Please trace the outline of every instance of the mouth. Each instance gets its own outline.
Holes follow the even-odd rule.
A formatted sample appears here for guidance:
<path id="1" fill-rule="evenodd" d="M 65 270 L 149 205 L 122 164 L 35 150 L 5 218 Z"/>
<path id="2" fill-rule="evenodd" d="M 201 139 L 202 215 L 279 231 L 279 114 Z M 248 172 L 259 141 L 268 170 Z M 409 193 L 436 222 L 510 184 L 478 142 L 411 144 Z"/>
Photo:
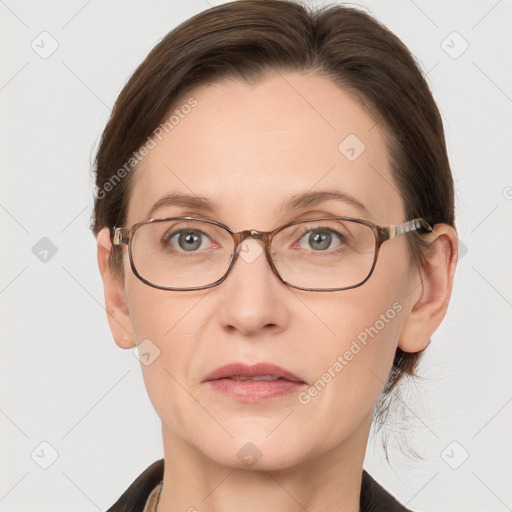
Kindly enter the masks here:
<path id="1" fill-rule="evenodd" d="M 305 383 L 303 379 L 289 371 L 279 366 L 269 363 L 262 362 L 252 365 L 248 365 L 241 363 L 233 363 L 219 367 L 204 378 L 202 382 L 222 379 L 245 380 L 268 381 L 272 381 L 280 379 L 296 382 Z"/>
<path id="2" fill-rule="evenodd" d="M 228 377 L 232 380 L 245 381 L 251 380 L 249 381 L 274 381 L 280 379 L 282 379 L 282 377 L 278 377 L 270 375 L 260 375 L 252 377 L 250 377 L 238 375 L 239 376 Z M 288 379 L 283 379 L 286 380 Z"/>
<path id="3" fill-rule="evenodd" d="M 235 400 L 245 402 L 255 402 L 266 401 L 294 394 L 308 384 L 302 378 L 283 368 L 270 363 L 259 363 L 251 366 L 240 363 L 234 363 L 218 368 L 206 376 L 203 382 L 207 383 L 214 391 L 224 394 Z"/>

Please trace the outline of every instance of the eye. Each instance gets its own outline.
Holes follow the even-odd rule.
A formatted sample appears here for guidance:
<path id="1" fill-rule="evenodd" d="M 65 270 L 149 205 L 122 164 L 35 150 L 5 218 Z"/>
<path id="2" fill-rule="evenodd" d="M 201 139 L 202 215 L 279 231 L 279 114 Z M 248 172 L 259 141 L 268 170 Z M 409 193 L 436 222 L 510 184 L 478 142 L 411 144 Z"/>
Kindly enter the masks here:
<path id="1" fill-rule="evenodd" d="M 199 230 L 193 230 L 189 229 L 187 230 L 181 230 L 166 234 L 163 240 L 164 244 L 169 245 L 171 249 L 181 249 L 187 252 L 194 252 L 200 249 L 204 249 L 208 247 L 209 236 Z"/>
<path id="2" fill-rule="evenodd" d="M 301 237 L 299 243 L 299 247 L 303 249 L 310 249 L 322 251 L 335 248 L 331 244 L 338 242 L 338 246 L 342 243 L 344 238 L 342 234 L 332 229 L 323 227 L 320 227 L 312 229 L 308 228 L 306 232 Z M 303 241 L 307 245 L 303 246 Z"/>

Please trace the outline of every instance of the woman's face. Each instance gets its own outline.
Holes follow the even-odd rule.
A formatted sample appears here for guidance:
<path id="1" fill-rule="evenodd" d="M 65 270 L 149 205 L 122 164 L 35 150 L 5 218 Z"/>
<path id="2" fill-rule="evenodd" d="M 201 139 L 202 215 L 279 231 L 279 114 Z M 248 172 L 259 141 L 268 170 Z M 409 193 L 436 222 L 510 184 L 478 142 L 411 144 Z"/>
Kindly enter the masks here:
<path id="1" fill-rule="evenodd" d="M 411 266 L 405 235 L 383 244 L 373 276 L 359 288 L 333 292 L 312 292 L 289 288 L 273 274 L 258 241 L 250 239 L 244 249 L 254 256 L 238 259 L 228 278 L 217 287 L 196 291 L 163 291 L 143 284 L 131 271 L 126 250 L 124 257 L 124 298 L 127 310 L 127 327 L 138 345 L 144 340 L 151 359 L 142 369 L 149 396 L 163 423 L 164 444 L 185 446 L 213 461 L 232 467 L 247 467 L 248 460 L 263 469 L 286 468 L 334 449 L 344 453 L 355 449 L 362 459 L 375 404 L 390 371 L 404 322 L 421 292 L 417 270 Z M 367 219 L 381 225 L 398 224 L 405 221 L 403 204 L 391 174 L 389 159 L 380 126 L 355 100 L 327 79 L 311 74 L 288 73 L 248 85 L 226 80 L 190 91 L 175 108 L 182 114 L 169 133 L 162 132 L 134 174 L 126 225 L 146 220 L 154 204 L 172 192 L 206 198 L 218 207 L 212 212 L 168 204 L 151 212 L 151 217 L 196 216 L 217 220 L 236 231 L 251 229 L 269 231 L 292 220 L 328 216 L 346 216 Z M 204 378 L 218 368 L 231 363 L 255 364 L 265 362 L 280 366 L 304 382 L 290 394 L 253 402 L 221 392 Z M 331 199 L 292 210 L 281 208 L 290 198 L 322 191 L 336 191 L 350 195 L 365 206 L 367 213 L 348 201 Z M 192 96 L 198 103 L 192 108 L 179 109 Z"/>

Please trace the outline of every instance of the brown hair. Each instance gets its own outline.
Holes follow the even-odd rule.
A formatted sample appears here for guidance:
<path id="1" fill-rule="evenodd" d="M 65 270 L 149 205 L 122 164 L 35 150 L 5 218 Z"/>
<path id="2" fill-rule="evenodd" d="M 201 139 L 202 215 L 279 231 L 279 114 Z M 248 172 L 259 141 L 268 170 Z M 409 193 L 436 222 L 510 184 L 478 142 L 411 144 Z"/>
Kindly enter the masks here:
<path id="1" fill-rule="evenodd" d="M 403 198 L 407 220 L 423 216 L 430 224 L 445 223 L 455 227 L 453 180 L 448 159 L 441 116 L 419 66 L 404 44 L 388 29 L 362 10 L 339 5 L 328 5 L 316 9 L 290 0 L 240 0 L 211 8 L 192 17 L 167 34 L 151 51 L 133 74 L 121 92 L 101 138 L 95 161 L 96 194 L 91 228 L 96 235 L 105 226 L 124 225 L 132 179 L 138 160 L 132 156 L 152 135 L 187 91 L 196 86 L 212 84 L 215 80 L 229 77 L 250 83 L 275 73 L 290 71 L 313 72 L 328 78 L 355 97 L 380 125 L 387 143 L 393 177 Z M 389 378 L 373 417 L 382 422 L 390 409 L 389 394 L 404 375 L 414 376 L 421 353 L 405 353 L 398 348 Z M 426 243 L 416 232 L 407 235 L 412 263 L 419 264 Z M 122 275 L 122 252 L 115 246 L 109 258 L 112 272 Z"/>

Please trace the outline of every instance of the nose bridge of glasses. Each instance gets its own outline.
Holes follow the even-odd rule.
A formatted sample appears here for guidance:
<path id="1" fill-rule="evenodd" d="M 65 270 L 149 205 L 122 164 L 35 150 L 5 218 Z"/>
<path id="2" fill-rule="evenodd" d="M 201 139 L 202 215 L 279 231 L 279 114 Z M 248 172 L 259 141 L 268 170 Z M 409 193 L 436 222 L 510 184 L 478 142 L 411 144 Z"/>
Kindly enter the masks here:
<path id="1" fill-rule="evenodd" d="M 245 230 L 234 234 L 235 242 L 237 246 L 243 243 L 247 239 L 251 238 L 262 241 L 265 246 L 267 242 L 269 237 L 270 232 L 264 232 L 253 229 Z"/>
<path id="2" fill-rule="evenodd" d="M 268 261 L 272 268 L 272 259 L 269 253 L 269 241 L 271 236 L 271 232 L 267 232 L 251 229 L 232 234 L 235 241 L 235 248 L 234 255 L 235 259 L 239 256 L 248 263 L 252 263 L 264 252 Z M 244 242 L 251 238 L 255 240 L 259 240 L 262 244 L 257 244 L 252 248 Z"/>

